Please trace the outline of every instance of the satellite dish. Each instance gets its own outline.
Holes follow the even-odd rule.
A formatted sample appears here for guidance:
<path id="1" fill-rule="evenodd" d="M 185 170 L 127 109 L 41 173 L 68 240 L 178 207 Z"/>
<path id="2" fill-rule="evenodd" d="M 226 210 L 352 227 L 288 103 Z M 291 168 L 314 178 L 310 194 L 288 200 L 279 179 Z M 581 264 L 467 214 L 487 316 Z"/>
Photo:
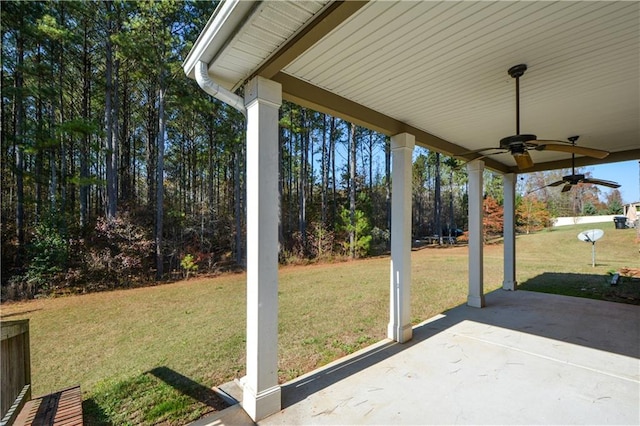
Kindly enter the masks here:
<path id="1" fill-rule="evenodd" d="M 604 231 L 600 229 L 590 229 L 592 230 L 587 230 L 579 233 L 577 237 L 580 241 L 589 242 L 592 244 L 592 267 L 595 267 L 596 264 L 595 259 L 595 242 L 600 239 L 604 235 Z"/>
<path id="2" fill-rule="evenodd" d="M 592 230 L 587 230 L 579 233 L 577 237 L 581 241 L 594 243 L 604 235 L 604 231 L 600 229 L 590 229 Z"/>

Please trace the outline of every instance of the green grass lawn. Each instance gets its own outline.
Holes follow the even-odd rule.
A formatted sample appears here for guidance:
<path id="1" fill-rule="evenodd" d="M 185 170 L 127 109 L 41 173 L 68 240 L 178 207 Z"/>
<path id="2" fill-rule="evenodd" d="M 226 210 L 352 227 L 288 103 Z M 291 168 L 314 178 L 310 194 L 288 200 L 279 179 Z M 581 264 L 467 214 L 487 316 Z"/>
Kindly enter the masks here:
<path id="1" fill-rule="evenodd" d="M 214 278 L 201 278 L 160 286 L 2 305 L 2 319 L 30 318 L 33 393 L 39 395 L 79 383 L 83 388 L 85 416 L 90 424 L 183 424 L 217 407 L 209 388 L 244 375 L 245 321 L 245 274 L 231 274 Z M 281 268 L 280 275 L 279 379 L 284 382 L 386 337 L 389 296 L 389 257 L 382 257 L 351 262 Z M 626 288 L 638 300 L 640 284 L 629 279 L 614 289 L 607 284 L 608 272 L 625 267 L 640 267 L 635 230 L 613 230 L 613 224 L 598 225 L 563 227 L 535 234 L 519 236 L 517 240 L 518 266 L 517 279 L 525 289 L 624 301 L 629 301 Z M 424 249 L 412 252 L 412 319 L 416 323 L 465 302 L 467 290 L 467 247 L 442 249 Z M 484 252 L 485 293 L 499 288 L 502 281 L 502 245 L 490 245 Z M 597 244 L 597 267 L 591 268 L 591 245 L 577 240 L 577 232 L 591 228 L 605 229 L 605 235 Z"/>
<path id="2" fill-rule="evenodd" d="M 517 240 L 517 258 L 518 268 L 517 275 L 520 289 L 607 300 L 627 303 L 640 304 L 640 282 L 623 277 L 616 288 L 611 286 L 611 274 L 623 268 L 640 268 L 639 244 L 635 243 L 636 229 L 617 230 L 612 223 L 560 227 L 550 229 L 537 234 L 519 236 Z M 594 228 L 605 230 L 604 236 L 595 243 L 596 266 L 592 268 L 592 244 L 577 240 L 577 234 L 581 231 Z"/>

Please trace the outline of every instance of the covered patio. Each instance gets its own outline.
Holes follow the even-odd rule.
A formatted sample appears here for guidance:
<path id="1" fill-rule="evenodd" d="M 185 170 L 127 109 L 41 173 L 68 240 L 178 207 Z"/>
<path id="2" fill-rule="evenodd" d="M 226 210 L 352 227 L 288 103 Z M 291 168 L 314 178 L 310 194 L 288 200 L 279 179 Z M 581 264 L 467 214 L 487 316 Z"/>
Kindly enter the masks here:
<path id="1" fill-rule="evenodd" d="M 637 306 L 524 291 L 513 292 L 495 291 L 486 295 L 486 307 L 480 310 L 465 306 L 460 306 L 415 326 L 412 341 L 405 344 L 385 340 L 282 385 L 282 411 L 260 421 L 261 425 L 361 424 L 639 424 L 640 416 L 640 311 Z M 248 416 L 238 406 L 199 420 L 196 425 L 253 424 Z"/>
<path id="2" fill-rule="evenodd" d="M 385 341 L 283 385 L 283 410 L 259 423 L 266 425 L 352 424 L 638 424 L 640 416 L 640 310 L 635 306 L 523 291 L 515 293 L 498 291 L 487 294 L 485 308 L 481 310 L 460 306 L 416 326 L 411 343 L 401 344 Z"/>
<path id="3" fill-rule="evenodd" d="M 521 369 L 519 379 L 502 381 L 498 405 L 513 416 L 510 404 L 518 396 L 519 382 L 536 383 L 530 390 L 532 400 L 546 388 L 540 371 L 558 371 L 557 332 L 573 345 L 582 328 L 554 329 L 568 313 L 563 308 L 553 314 L 561 317 L 551 322 L 523 314 L 522 307 L 509 312 L 509 304 L 529 296 L 509 293 L 496 296 L 494 308 L 476 311 L 460 308 L 467 315 L 485 316 L 501 310 L 500 319 L 470 320 L 447 317 L 415 329 L 411 327 L 410 299 L 411 193 L 411 164 L 414 145 L 466 158 L 469 181 L 469 242 L 468 307 L 480 308 L 488 306 L 483 287 L 482 204 L 484 167 L 504 175 L 504 290 L 516 290 L 515 223 L 515 187 L 518 172 L 561 168 L 571 165 L 568 153 L 524 145 L 490 157 L 465 152 L 498 145 L 505 136 L 526 141 L 549 139 L 563 139 L 580 135 L 579 146 L 611 152 L 604 158 L 577 155 L 577 166 L 640 158 L 640 4 L 633 2 L 374 2 L 294 1 L 260 2 L 230 0 L 219 5 L 185 61 L 184 70 L 206 92 L 242 111 L 247 121 L 247 375 L 242 380 L 242 406 L 252 419 L 277 422 L 282 408 L 288 406 L 290 385 L 278 385 L 278 266 L 277 262 L 278 190 L 278 113 L 282 98 L 386 134 L 391 138 L 392 170 L 391 256 L 388 337 L 396 343 L 375 353 L 383 359 L 370 368 L 390 368 L 396 352 L 423 362 L 419 368 L 444 373 L 452 359 L 447 344 L 467 349 L 457 362 L 478 377 L 467 376 L 462 385 L 433 394 L 425 409 L 434 413 L 434 423 L 477 422 L 533 422 L 534 417 L 497 417 L 499 409 L 484 410 L 485 417 L 437 417 L 438 411 L 450 416 L 452 406 L 437 398 L 437 394 L 467 399 L 473 411 L 486 406 L 472 388 L 492 375 L 490 371 L 511 369 L 511 361 L 532 367 Z M 576 372 L 592 371 L 625 384 L 637 403 L 637 352 L 625 352 L 620 362 L 605 358 L 605 368 L 580 361 L 593 355 L 571 350 L 565 368 L 580 377 L 578 383 L 591 381 Z M 284 419 L 283 423 L 330 422 L 330 414 L 349 406 L 346 394 L 356 392 L 351 385 L 340 391 L 340 384 L 359 379 L 358 369 L 350 377 L 316 393 L 332 390 L 314 418 Z M 396 400 L 415 401 L 419 390 L 401 385 L 396 393 L 385 392 L 377 407 L 387 400 L 391 416 Z M 516 77 L 516 93 L 521 91 L 522 109 L 514 100 L 514 82 L 507 70 L 520 63 L 528 68 L 520 87 Z M 620 311 L 636 317 L 630 327 L 620 328 L 623 340 L 637 343 L 637 309 L 623 307 Z M 611 421 L 637 423 L 637 407 L 616 418 Z M 337 416 L 336 423 L 368 423 L 360 413 L 357 418 Z M 605 401 L 614 389 L 605 386 L 590 403 Z M 559 405 L 548 400 L 541 410 L 552 415 L 557 414 Z M 556 417 L 557 422 L 582 422 L 585 418 Z M 574 386 L 574 380 L 557 380 L 555 385 Z M 455 381 L 442 382 L 434 376 L 436 386 L 452 386 Z M 515 334 L 523 346 L 509 346 Z M 429 330 L 447 323 L 436 335 Z M 550 340 L 531 341 L 530 334 Z M 484 336 L 488 326 L 496 338 Z M 361 393 L 367 390 L 365 386 L 352 385 Z M 244 88 L 244 99 L 234 92 Z M 579 320 L 585 313 L 566 320 Z M 406 422 L 421 422 L 416 416 Z"/>

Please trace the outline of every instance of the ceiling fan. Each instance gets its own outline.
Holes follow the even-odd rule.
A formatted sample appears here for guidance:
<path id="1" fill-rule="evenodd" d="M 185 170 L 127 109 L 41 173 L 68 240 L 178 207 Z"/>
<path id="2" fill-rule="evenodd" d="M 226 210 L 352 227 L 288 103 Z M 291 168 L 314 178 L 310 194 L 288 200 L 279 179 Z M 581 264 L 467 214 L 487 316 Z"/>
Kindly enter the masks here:
<path id="1" fill-rule="evenodd" d="M 567 192 L 574 186 L 580 183 L 592 184 L 605 186 L 611 188 L 619 188 L 621 185 L 616 182 L 592 178 L 588 178 L 583 174 L 575 174 L 575 154 L 572 152 L 572 171 L 571 175 L 564 176 L 561 180 L 551 183 L 545 186 L 554 187 L 565 184 L 560 192 Z M 573 136 L 568 138 L 573 147 L 579 136 Z"/>
<path id="2" fill-rule="evenodd" d="M 484 148 L 466 152 L 458 155 L 461 156 L 482 153 L 486 151 L 499 151 L 485 154 L 474 159 L 484 158 L 489 155 L 499 154 L 508 152 L 513 156 L 516 162 L 518 169 L 522 170 L 532 167 L 534 163 L 528 151 L 532 149 L 538 151 L 550 151 L 565 152 L 603 159 L 610 153 L 603 150 L 576 146 L 570 142 L 555 140 L 538 140 L 536 135 L 532 134 L 520 134 L 520 94 L 519 79 L 527 69 L 526 64 L 519 64 L 512 67 L 508 70 L 508 74 L 515 79 L 516 87 L 516 134 L 501 139 L 499 147 Z"/>

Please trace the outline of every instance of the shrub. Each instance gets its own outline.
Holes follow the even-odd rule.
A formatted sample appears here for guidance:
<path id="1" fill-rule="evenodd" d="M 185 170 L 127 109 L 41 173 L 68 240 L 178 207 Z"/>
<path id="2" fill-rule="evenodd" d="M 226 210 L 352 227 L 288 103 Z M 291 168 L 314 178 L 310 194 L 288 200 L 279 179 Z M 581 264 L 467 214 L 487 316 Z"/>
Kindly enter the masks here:
<path id="1" fill-rule="evenodd" d="M 70 244 L 63 231 L 64 225 L 58 215 L 54 213 L 43 218 L 35 227 L 33 231 L 28 237 L 29 241 L 25 248 L 24 257 L 24 268 L 20 269 L 3 266 L 2 300 L 9 300 L 35 297 L 37 294 L 51 291 L 60 280 L 68 265 L 70 254 Z M 3 248 L 15 248 L 11 243 L 6 245 L 3 241 Z M 14 262 L 18 256 L 15 249 L 12 254 Z"/>
<path id="2" fill-rule="evenodd" d="M 356 257 L 366 256 L 370 251 L 372 239 L 370 225 L 366 215 L 360 210 L 355 210 L 355 224 L 351 224 L 350 211 L 343 207 L 340 213 L 341 224 L 340 228 L 346 235 L 346 239 L 342 244 L 343 248 L 346 252 L 350 252 L 352 250 L 349 239 L 349 233 L 354 232 L 355 247 L 352 248 Z"/>
<path id="3" fill-rule="evenodd" d="M 131 218 L 124 212 L 119 218 L 112 219 L 100 218 L 97 222 L 94 235 L 87 250 L 86 263 L 87 272 L 98 279 L 107 279 L 112 285 L 130 281 L 135 277 L 145 277 L 145 272 L 151 269 L 152 265 L 154 243 L 142 227 L 132 222 Z"/>
<path id="4" fill-rule="evenodd" d="M 69 253 L 69 246 L 68 241 L 63 235 L 55 224 L 53 220 L 45 220 L 36 226 L 33 237 L 28 247 L 28 266 L 23 279 L 29 284 L 30 290 L 30 296 L 34 295 L 42 291 L 46 291 L 50 289 L 54 276 L 63 271 L 67 264 Z"/>
<path id="5" fill-rule="evenodd" d="M 309 254 L 312 258 L 323 259 L 332 256 L 335 239 L 335 236 L 333 232 L 328 230 L 324 224 L 320 222 L 314 222 L 309 226 L 308 233 Z"/>
<path id="6" fill-rule="evenodd" d="M 390 248 L 390 231 L 386 229 L 382 229 L 375 227 L 371 230 L 372 244 L 372 251 L 378 253 L 382 253 Z"/>
<path id="7" fill-rule="evenodd" d="M 181 268 L 185 271 L 185 275 L 187 279 L 188 278 L 190 273 L 194 273 L 198 271 L 198 266 L 196 263 L 195 258 L 192 254 L 187 254 L 181 259 L 180 264 Z"/>

